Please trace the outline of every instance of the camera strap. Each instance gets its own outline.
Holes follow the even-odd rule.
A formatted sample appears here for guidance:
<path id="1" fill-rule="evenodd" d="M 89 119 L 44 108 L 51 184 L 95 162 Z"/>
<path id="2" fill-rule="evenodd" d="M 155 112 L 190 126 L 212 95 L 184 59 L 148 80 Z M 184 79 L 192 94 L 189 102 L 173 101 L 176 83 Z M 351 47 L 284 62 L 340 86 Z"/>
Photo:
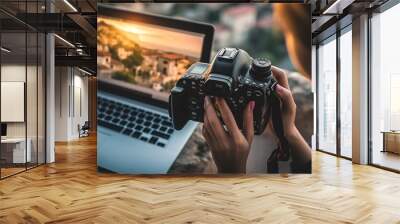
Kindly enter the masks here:
<path id="1" fill-rule="evenodd" d="M 287 140 L 284 135 L 284 131 L 281 110 L 281 103 L 279 99 L 274 93 L 271 97 L 271 113 L 273 125 L 273 128 L 278 138 L 278 148 L 274 150 L 268 159 L 267 167 L 268 171 L 268 173 L 278 173 L 278 161 L 288 161 L 290 157 L 290 149 L 289 144 Z"/>

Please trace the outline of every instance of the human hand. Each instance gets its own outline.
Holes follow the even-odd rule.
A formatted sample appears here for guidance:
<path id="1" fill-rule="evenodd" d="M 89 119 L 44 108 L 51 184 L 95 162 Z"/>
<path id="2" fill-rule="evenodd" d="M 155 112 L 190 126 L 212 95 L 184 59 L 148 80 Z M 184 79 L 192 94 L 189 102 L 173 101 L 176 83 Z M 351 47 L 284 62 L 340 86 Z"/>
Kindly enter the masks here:
<path id="1" fill-rule="evenodd" d="M 307 173 L 311 172 L 311 149 L 300 133 L 295 124 L 296 114 L 296 104 L 293 97 L 292 92 L 290 91 L 288 79 L 286 73 L 282 70 L 278 68 L 273 66 L 272 69 L 273 74 L 278 83 L 276 87 L 275 91 L 279 98 L 281 102 L 281 109 L 282 121 L 283 129 L 285 137 L 289 144 L 291 148 L 292 166 L 292 171 L 300 173 Z"/>
<path id="2" fill-rule="evenodd" d="M 276 87 L 275 91 L 280 99 L 281 100 L 281 104 L 282 122 L 285 136 L 288 140 L 292 137 L 294 132 L 296 132 L 295 120 L 296 112 L 296 105 L 292 94 L 289 87 L 288 80 L 287 76 L 285 71 L 274 66 L 273 65 L 272 70 L 273 74 L 278 83 Z"/>
<path id="3" fill-rule="evenodd" d="M 305 173 L 311 173 L 311 149 L 298 130 L 295 124 L 296 109 L 296 105 L 288 84 L 288 79 L 286 73 L 282 70 L 278 68 L 273 66 L 272 68 L 273 74 L 278 83 L 275 90 L 276 93 L 280 99 L 281 103 L 281 109 L 282 121 L 284 132 L 285 137 L 289 144 L 291 148 L 292 165 L 292 169 L 294 172 Z"/>
<path id="4" fill-rule="evenodd" d="M 218 117 L 213 104 L 208 96 L 205 97 L 204 112 L 203 134 L 211 150 L 214 161 L 220 173 L 246 173 L 246 165 L 247 159 L 254 136 L 253 111 L 255 105 L 254 101 L 249 102 L 243 112 L 243 131 L 240 130 L 237 125 L 233 115 L 229 107 L 223 98 L 216 98 L 216 103 L 226 128 L 226 130 Z"/>

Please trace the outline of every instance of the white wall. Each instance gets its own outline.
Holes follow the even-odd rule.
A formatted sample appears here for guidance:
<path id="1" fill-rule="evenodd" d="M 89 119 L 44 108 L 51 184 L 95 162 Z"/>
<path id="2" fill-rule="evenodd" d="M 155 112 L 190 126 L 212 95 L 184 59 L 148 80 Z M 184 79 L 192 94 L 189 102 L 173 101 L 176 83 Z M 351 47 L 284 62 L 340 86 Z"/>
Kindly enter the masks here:
<path id="1" fill-rule="evenodd" d="M 82 75 L 85 75 L 75 68 L 67 67 L 56 67 L 56 76 L 55 107 L 55 141 L 70 141 L 79 137 L 78 129 L 78 125 L 83 125 L 85 121 L 88 121 L 88 78 Z"/>
<path id="2" fill-rule="evenodd" d="M 1 122 L 24 122 L 25 93 L 25 82 L 7 82 L 1 81 L 1 108 L 6 108 L 1 110 Z M 35 107 L 36 109 L 36 104 Z"/>
<path id="3" fill-rule="evenodd" d="M 1 68 L 1 81 L 12 81 L 25 82 L 26 69 L 25 64 L 23 65 L 13 64 L 10 64 L 6 65 L 2 65 Z M 10 122 L 12 123 L 7 123 L 7 136 L 10 137 L 25 137 L 25 122 Z M 1 108 L 1 110 L 7 110 L 7 108 Z M 31 69 L 28 66 L 28 70 Z"/>
<path id="4" fill-rule="evenodd" d="M 68 132 L 69 134 L 69 126 L 68 122 L 69 112 L 68 110 L 69 106 L 68 102 L 69 100 L 68 91 L 70 81 L 70 77 L 68 75 L 68 71 L 69 71 L 67 67 L 56 67 L 55 70 L 55 128 L 55 141 L 67 141 L 69 137 Z"/>
<path id="5" fill-rule="evenodd" d="M 71 134 L 72 138 L 78 138 L 79 136 L 78 129 L 78 125 L 83 125 L 85 121 L 88 121 L 88 78 L 83 76 L 80 72 L 75 69 L 74 72 L 73 88 L 71 88 L 71 92 L 73 90 L 71 98 L 75 101 L 71 103 L 71 107 L 73 104 L 73 108 L 71 108 Z"/>

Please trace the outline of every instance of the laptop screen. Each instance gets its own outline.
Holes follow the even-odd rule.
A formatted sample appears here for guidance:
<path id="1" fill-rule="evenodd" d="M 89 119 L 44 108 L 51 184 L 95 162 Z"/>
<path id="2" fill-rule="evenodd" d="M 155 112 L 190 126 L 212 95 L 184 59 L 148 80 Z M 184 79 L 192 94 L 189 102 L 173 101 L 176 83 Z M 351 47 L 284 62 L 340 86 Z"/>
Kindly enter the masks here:
<path id="1" fill-rule="evenodd" d="M 157 100 L 167 101 L 170 91 L 174 86 L 176 82 L 194 62 L 200 61 L 202 50 L 204 34 L 190 32 L 182 30 L 139 22 L 107 17 L 98 16 L 98 31 L 97 35 L 98 51 L 97 61 L 99 78 L 120 86 L 151 95 Z"/>

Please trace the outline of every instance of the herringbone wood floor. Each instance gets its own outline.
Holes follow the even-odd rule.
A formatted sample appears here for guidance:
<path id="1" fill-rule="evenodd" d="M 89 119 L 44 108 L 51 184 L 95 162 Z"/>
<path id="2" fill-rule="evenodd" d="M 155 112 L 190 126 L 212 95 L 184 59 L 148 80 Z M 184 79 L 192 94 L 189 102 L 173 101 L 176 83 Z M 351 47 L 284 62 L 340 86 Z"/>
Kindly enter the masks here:
<path id="1" fill-rule="evenodd" d="M 96 139 L 92 137 L 80 141 L 57 145 L 56 163 L 40 167 L 7 179 L 0 181 L 0 223 L 178 223 L 400 223 L 400 175 L 367 166 L 352 165 L 350 161 L 336 158 L 316 151 L 313 155 L 313 175 L 291 175 L 284 177 L 276 175 L 254 176 L 203 177 L 129 176 L 102 174 L 96 173 Z"/>

